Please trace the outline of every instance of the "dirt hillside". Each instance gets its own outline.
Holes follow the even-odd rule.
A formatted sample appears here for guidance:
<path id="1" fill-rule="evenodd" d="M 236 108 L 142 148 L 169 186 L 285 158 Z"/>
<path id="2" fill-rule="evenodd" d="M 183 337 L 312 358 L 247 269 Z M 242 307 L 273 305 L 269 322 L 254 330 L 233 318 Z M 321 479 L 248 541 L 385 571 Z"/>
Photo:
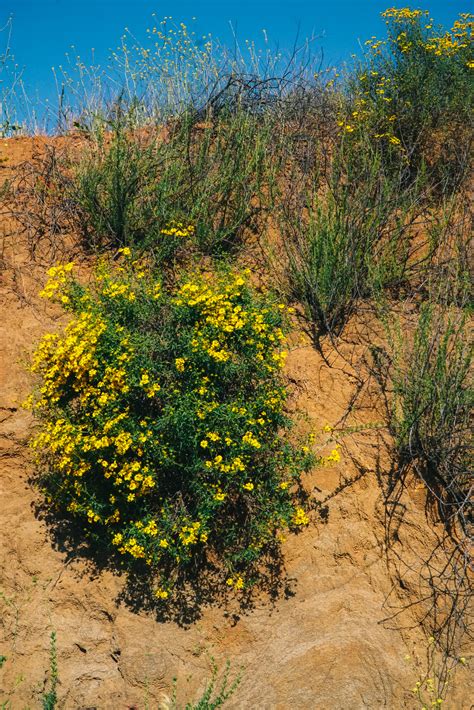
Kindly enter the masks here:
<path id="1" fill-rule="evenodd" d="M 402 492 L 395 513 L 398 522 L 388 530 L 385 493 L 392 463 L 383 427 L 365 428 L 341 440 L 341 460 L 337 465 L 315 469 L 304 481 L 323 504 L 309 527 L 283 543 L 288 587 L 275 600 L 263 595 L 251 609 L 241 609 L 235 599 L 201 608 L 199 617 L 186 623 L 161 620 L 121 598 L 125 580 L 112 572 L 98 570 L 52 535 L 37 509 L 39 495 L 29 481 L 33 464 L 26 444 L 32 430 L 32 417 L 20 407 L 32 384 L 24 363 L 41 334 L 58 327 L 60 313 L 37 297 L 48 267 L 49 251 L 33 260 L 21 231 L 5 213 L 0 229 L 2 243 L 0 419 L 1 423 L 0 592 L 1 618 L 0 655 L 7 657 L 0 672 L 0 703 L 9 700 L 13 710 L 40 707 L 40 697 L 48 681 L 50 632 L 57 631 L 60 707 L 71 709 L 125 710 L 129 708 L 155 708 L 171 691 L 173 676 L 178 678 L 178 699 L 194 700 L 210 675 L 210 655 L 221 669 L 229 658 L 233 672 L 243 668 L 242 682 L 227 707 L 276 710 L 420 708 L 411 689 L 425 675 L 428 639 L 419 622 L 431 604 L 422 582 L 425 562 L 443 532 L 426 510 L 424 489 L 414 483 Z M 308 417 L 312 427 L 320 432 L 326 423 L 346 428 L 383 422 L 375 385 L 364 370 L 365 349 L 358 345 L 357 330 L 371 328 L 369 323 L 352 322 L 337 351 L 328 344 L 319 354 L 303 333 L 296 334 L 287 369 L 295 415 Z M 0 183 L 12 175 L 17 165 L 44 147 L 44 139 L 13 139 L 0 142 Z M 444 707 L 454 710 L 469 710 L 471 697 L 468 666 L 459 665 Z"/>

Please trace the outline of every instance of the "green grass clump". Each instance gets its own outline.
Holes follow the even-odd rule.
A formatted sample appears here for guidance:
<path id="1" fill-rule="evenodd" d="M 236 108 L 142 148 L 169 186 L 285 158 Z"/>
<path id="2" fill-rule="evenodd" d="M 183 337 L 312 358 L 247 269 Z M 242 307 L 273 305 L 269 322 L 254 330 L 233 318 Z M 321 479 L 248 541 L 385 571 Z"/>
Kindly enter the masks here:
<path id="1" fill-rule="evenodd" d="M 469 528 L 470 510 L 470 497 L 472 484 L 471 463 L 472 442 L 471 421 L 474 393 L 472 386 L 472 342 L 469 336 L 468 313 L 456 308 L 428 302 L 421 306 L 412 340 L 392 331 L 393 356 L 391 378 L 393 389 L 393 407 L 391 417 L 391 428 L 394 435 L 402 467 L 411 466 L 425 483 L 433 501 L 438 507 L 441 517 L 451 530 L 466 534 Z"/>
<path id="2" fill-rule="evenodd" d="M 285 360 L 284 309 L 267 296 L 258 296 L 248 287 L 246 273 L 207 277 L 195 273 L 183 278 L 177 287 L 165 288 L 149 271 L 145 263 L 133 262 L 126 247 L 120 267 L 100 267 L 94 285 L 84 289 L 71 276 L 72 264 L 52 268 L 43 295 L 59 301 L 73 314 L 63 333 L 46 335 L 36 351 L 32 367 L 42 381 L 32 405 L 43 424 L 33 444 L 41 460 L 41 484 L 51 505 L 78 520 L 89 535 L 125 562 L 134 562 L 161 578 L 155 595 L 166 600 L 178 576 L 194 571 L 209 558 L 220 567 L 225 585 L 239 589 L 252 583 L 266 554 L 276 546 L 278 529 L 305 525 L 309 520 L 298 499 L 300 473 L 313 462 L 307 448 L 296 449 L 283 434 L 290 424 L 283 411 L 286 392 L 279 374 Z"/>
<path id="3" fill-rule="evenodd" d="M 110 134 L 101 134 L 75 170 L 69 186 L 70 198 L 75 206 L 76 223 L 87 245 L 91 247 L 137 246 L 153 252 L 158 263 L 168 262 L 183 249 L 217 255 L 227 252 L 240 243 L 246 230 L 252 227 L 263 209 L 262 188 L 273 178 L 268 159 L 271 136 L 269 122 L 237 108 L 196 124 L 193 113 L 185 113 L 160 132 L 162 137 L 140 139 L 121 119 L 114 124 Z M 163 239 L 162 230 L 184 221 L 193 225 L 192 239 L 184 245 L 182 240 Z"/>
<path id="4" fill-rule="evenodd" d="M 381 157 L 370 151 L 355 164 L 353 160 L 351 147 L 341 145 L 329 179 L 329 189 L 323 193 L 317 185 L 300 194 L 296 207 L 291 201 L 282 212 L 281 227 L 287 259 L 286 273 L 290 296 L 303 304 L 305 313 L 317 337 L 327 334 L 339 335 L 348 319 L 361 301 L 377 297 L 387 289 L 397 290 L 407 281 L 415 263 L 409 228 L 416 214 L 418 186 L 400 196 L 400 182 L 395 178 L 384 175 Z"/>

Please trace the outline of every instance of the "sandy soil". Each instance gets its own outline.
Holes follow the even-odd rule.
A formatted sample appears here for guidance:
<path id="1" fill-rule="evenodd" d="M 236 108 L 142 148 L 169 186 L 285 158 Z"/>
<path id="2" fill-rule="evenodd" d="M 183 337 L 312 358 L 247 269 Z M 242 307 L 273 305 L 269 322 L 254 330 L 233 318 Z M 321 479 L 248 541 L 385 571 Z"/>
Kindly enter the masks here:
<path id="1" fill-rule="evenodd" d="M 252 609 L 242 610 L 232 598 L 201 609 L 200 617 L 188 624 L 159 620 L 150 612 L 138 609 L 120 599 L 125 580 L 109 570 L 98 570 L 76 550 L 65 549 L 37 513 L 38 495 L 29 479 L 32 469 L 27 443 L 34 422 L 20 405 L 32 386 L 24 363 L 41 334 L 59 325 L 60 313 L 37 298 L 50 257 L 31 259 L 25 239 L 14 222 L 4 214 L 0 227 L 2 241 L 0 442 L 1 448 L 0 489 L 0 598 L 1 618 L 0 655 L 7 657 L 0 672 L 0 703 L 9 700 L 14 710 L 40 707 L 41 694 L 47 683 L 49 634 L 57 631 L 60 707 L 72 709 L 124 710 L 128 708 L 155 708 L 170 690 L 173 676 L 178 677 L 178 698 L 194 700 L 210 674 L 210 655 L 222 667 L 228 658 L 235 673 L 243 666 L 243 681 L 227 707 L 273 710 L 420 708 L 410 689 L 426 672 L 427 637 L 419 623 L 431 601 L 420 601 L 424 594 L 422 575 L 425 562 L 443 532 L 426 510 L 424 489 L 414 483 L 401 492 L 394 515 L 397 523 L 388 530 L 384 496 L 392 465 L 383 428 L 368 428 L 342 439 L 343 458 L 337 466 L 314 469 L 305 482 L 325 506 L 302 533 L 288 537 L 283 550 L 291 592 L 274 600 L 262 595 Z M 295 415 L 307 417 L 310 424 L 320 430 L 326 423 L 353 426 L 382 423 L 383 415 L 375 385 L 364 370 L 364 349 L 357 334 L 362 327 L 370 334 L 370 324 L 353 322 L 338 350 L 326 346 L 325 359 L 301 332 L 296 338 L 287 369 Z M 45 139 L 14 139 L 0 142 L 0 183 L 14 174 L 15 166 L 45 147 Z M 470 708 L 469 669 L 460 664 L 444 707 L 461 710 Z"/>

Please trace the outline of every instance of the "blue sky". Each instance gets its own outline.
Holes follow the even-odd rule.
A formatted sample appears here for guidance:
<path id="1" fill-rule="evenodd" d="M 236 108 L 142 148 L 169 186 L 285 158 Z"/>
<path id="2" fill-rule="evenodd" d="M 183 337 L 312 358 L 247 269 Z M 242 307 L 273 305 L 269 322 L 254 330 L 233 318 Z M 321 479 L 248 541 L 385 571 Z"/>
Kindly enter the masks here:
<path id="1" fill-rule="evenodd" d="M 378 14 L 389 5 L 403 6 L 408 3 L 373 0 L 272 0 L 136 0 L 0 0 L 0 21 L 3 25 L 10 14 L 14 17 L 11 47 L 18 65 L 25 68 L 24 78 L 30 92 L 39 92 L 43 97 L 52 96 L 53 86 L 51 67 L 64 64 L 65 53 L 70 51 L 73 44 L 86 63 L 91 59 L 91 48 L 95 48 L 95 58 L 102 63 L 106 60 L 109 49 L 116 45 L 126 26 L 140 39 L 145 38 L 145 29 L 153 24 L 152 12 L 156 12 L 158 18 L 170 15 L 177 21 L 187 22 L 193 17 L 197 17 L 196 26 L 201 33 L 209 33 L 225 42 L 230 40 L 229 21 L 235 27 L 240 40 L 261 38 L 263 28 L 267 32 L 270 42 L 284 49 L 291 47 L 298 31 L 302 37 L 313 33 L 322 37 L 315 45 L 324 49 L 326 62 L 339 63 L 358 50 L 358 40 L 383 33 L 383 24 Z M 468 0 L 427 0 L 422 5 L 412 4 L 429 10 L 436 20 L 444 24 L 450 23 L 459 12 L 467 12 L 472 6 Z"/>

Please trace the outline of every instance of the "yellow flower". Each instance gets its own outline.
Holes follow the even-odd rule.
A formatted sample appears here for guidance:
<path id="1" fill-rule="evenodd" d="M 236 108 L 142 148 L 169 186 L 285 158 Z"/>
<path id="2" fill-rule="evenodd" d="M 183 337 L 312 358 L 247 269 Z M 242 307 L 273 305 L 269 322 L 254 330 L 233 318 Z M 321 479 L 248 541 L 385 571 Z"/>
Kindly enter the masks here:
<path id="1" fill-rule="evenodd" d="M 195 231 L 194 225 L 185 225 L 181 222 L 172 222 L 169 226 L 160 230 L 162 235 L 169 236 L 179 237 L 181 238 L 188 237 L 193 235 Z"/>
<path id="2" fill-rule="evenodd" d="M 297 507 L 295 511 L 292 519 L 294 524 L 298 526 L 304 526 L 309 524 L 309 518 L 303 508 Z"/>
<path id="3" fill-rule="evenodd" d="M 184 372 L 185 366 L 185 359 L 183 358 L 176 358 L 175 361 L 175 365 L 176 369 L 180 372 Z"/>
<path id="4" fill-rule="evenodd" d="M 248 482 L 243 485 L 243 488 L 249 491 L 251 491 L 254 489 L 254 485 L 252 482 Z"/>
<path id="5" fill-rule="evenodd" d="M 154 383 L 151 387 L 146 390 L 146 393 L 148 398 L 152 398 L 157 392 L 161 390 L 161 386 L 157 383 Z"/>
<path id="6" fill-rule="evenodd" d="M 381 14 L 382 17 L 387 18 L 391 18 L 398 22 L 405 20 L 411 21 L 415 20 L 423 15 L 427 15 L 429 13 L 427 11 L 417 10 L 412 10 L 408 7 L 398 9 L 393 7 L 388 9 Z"/>
<path id="7" fill-rule="evenodd" d="M 244 434 L 242 438 L 242 442 L 248 445 L 258 449 L 261 448 L 261 445 L 257 438 L 252 434 L 253 433 L 249 431 Z"/>
<path id="8" fill-rule="evenodd" d="M 333 463 L 337 463 L 341 460 L 340 459 L 339 445 L 337 445 L 330 453 L 327 457 L 323 457 L 323 462 L 329 464 Z"/>

